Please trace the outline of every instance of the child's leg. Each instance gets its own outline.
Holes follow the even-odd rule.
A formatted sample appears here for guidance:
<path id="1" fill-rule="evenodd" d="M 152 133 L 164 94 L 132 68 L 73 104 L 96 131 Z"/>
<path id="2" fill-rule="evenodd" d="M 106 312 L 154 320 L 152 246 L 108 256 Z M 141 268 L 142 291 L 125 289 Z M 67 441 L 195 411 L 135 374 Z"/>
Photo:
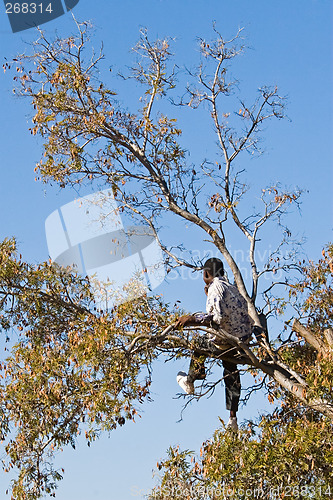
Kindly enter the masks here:
<path id="1" fill-rule="evenodd" d="M 206 356 L 195 352 L 192 353 L 191 360 L 188 375 L 188 381 L 192 383 L 196 380 L 202 380 L 204 379 L 206 375 L 205 370 L 205 364 Z"/>
<path id="2" fill-rule="evenodd" d="M 223 361 L 224 372 L 223 374 L 224 376 L 226 400 L 226 409 L 234 413 L 235 415 L 238 410 L 238 405 L 240 397 L 241 390 L 240 375 L 236 364 L 227 361 Z"/>

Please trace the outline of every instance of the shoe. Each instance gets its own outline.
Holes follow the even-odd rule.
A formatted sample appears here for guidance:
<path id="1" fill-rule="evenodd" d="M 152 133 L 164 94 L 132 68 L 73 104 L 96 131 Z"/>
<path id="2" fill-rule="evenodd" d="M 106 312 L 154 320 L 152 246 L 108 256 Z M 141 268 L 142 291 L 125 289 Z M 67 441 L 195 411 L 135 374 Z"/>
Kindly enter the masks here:
<path id="1" fill-rule="evenodd" d="M 231 429 L 235 431 L 239 430 L 238 429 L 237 417 L 230 417 L 227 425 L 227 429 Z"/>
<path id="2" fill-rule="evenodd" d="M 177 375 L 177 382 L 182 389 L 188 394 L 194 394 L 194 386 L 193 382 L 188 381 L 188 375 L 184 372 L 180 371 Z"/>

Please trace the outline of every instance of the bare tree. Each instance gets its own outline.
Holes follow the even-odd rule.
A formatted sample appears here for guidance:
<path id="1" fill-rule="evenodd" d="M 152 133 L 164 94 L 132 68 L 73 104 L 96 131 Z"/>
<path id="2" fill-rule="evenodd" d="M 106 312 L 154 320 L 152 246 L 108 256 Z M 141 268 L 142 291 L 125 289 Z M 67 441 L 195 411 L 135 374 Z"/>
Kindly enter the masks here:
<path id="1" fill-rule="evenodd" d="M 199 347 L 196 339 L 204 331 L 218 336 L 219 332 L 207 326 L 188 327 L 177 331 L 174 324 L 179 312 L 163 303 L 160 297 L 143 295 L 104 312 L 96 308 L 88 280 L 51 262 L 33 266 L 23 262 L 16 252 L 15 242 L 6 240 L 0 244 L 0 326 L 7 333 L 13 325 L 19 331 L 19 339 L 5 363 L 0 365 L 0 440 L 7 440 L 5 469 L 18 468 L 19 476 L 13 487 L 13 498 L 39 499 L 44 493 L 52 493 L 63 473 L 53 469 L 52 460 L 56 451 L 68 444 L 74 446 L 83 421 L 90 425 L 86 436 L 89 444 L 104 430 L 110 431 L 136 415 L 136 405 L 149 397 L 152 363 L 160 354 L 169 358 L 189 356 L 194 349 L 207 356 L 210 368 L 231 356 L 253 373 L 264 372 L 263 380 L 247 390 L 248 398 L 254 390 L 265 387 L 273 398 L 280 398 L 295 412 L 302 406 L 311 416 L 318 412 L 332 420 L 333 414 L 331 387 L 332 345 L 331 289 L 325 285 L 332 268 L 332 247 L 324 256 L 323 262 L 310 271 L 300 262 L 291 244 L 291 234 L 283 219 L 290 206 L 299 206 L 301 190 L 287 191 L 280 184 L 262 187 L 256 201 L 247 184 L 239 160 L 249 153 L 255 155 L 260 152 L 260 135 L 270 119 L 283 119 L 285 102 L 276 88 L 261 87 L 253 104 L 236 100 L 238 85 L 229 75 L 231 62 L 244 50 L 240 30 L 232 40 L 225 40 L 214 26 L 214 41 L 199 40 L 202 61 L 197 69 L 186 72 L 187 85 L 177 81 L 177 67 L 172 64 L 171 39 L 151 41 L 144 30 L 134 50 L 136 61 L 128 76 L 122 76 L 123 88 L 140 89 L 137 109 L 129 111 L 122 106 L 119 97 L 99 79 L 98 66 L 104 57 L 102 53 L 89 55 L 89 25 L 77 23 L 78 36 L 49 41 L 41 31 L 31 54 L 23 54 L 14 59 L 16 94 L 29 98 L 35 111 L 31 133 L 43 137 L 45 152 L 36 169 L 38 179 L 62 187 L 89 184 L 110 189 L 119 206 L 155 236 L 164 253 L 167 269 L 183 266 L 193 270 L 202 270 L 202 261 L 180 244 L 173 247 L 159 235 L 166 216 L 201 231 L 203 241 L 208 242 L 225 260 L 240 292 L 246 300 L 258 335 L 249 345 L 229 335 L 229 351 Z M 197 165 L 189 164 L 176 119 L 166 109 L 181 113 L 185 107 L 207 110 L 217 138 L 217 161 L 206 159 Z M 295 308 L 300 312 L 289 331 L 288 339 L 280 334 L 270 343 L 264 320 L 309 288 L 308 306 Z M 258 246 L 268 223 L 281 230 L 281 238 L 264 265 L 259 257 Z M 251 279 L 249 283 L 231 249 L 232 231 L 238 231 L 247 246 Z M 219 381 L 202 384 L 200 398 L 212 392 Z M 279 285 L 290 290 L 280 300 L 274 292 Z M 291 273 L 299 270 L 302 281 L 298 284 Z M 229 101 L 237 106 L 231 114 Z M 181 87 L 178 98 L 173 94 Z M 293 250 L 285 253 L 284 246 Z"/>
<path id="2" fill-rule="evenodd" d="M 187 73 L 192 82 L 187 84 L 181 97 L 172 101 L 179 107 L 188 106 L 194 109 L 204 106 L 210 114 L 217 138 L 218 162 L 205 161 L 195 166 L 186 163 L 186 150 L 181 144 L 181 132 L 175 120 L 159 110 L 177 85 L 176 68 L 171 62 L 170 39 L 150 41 L 144 29 L 135 48 L 136 61 L 128 77 L 142 86 L 138 109 L 133 112 L 123 109 L 114 92 L 99 80 L 97 68 L 104 54 L 87 57 L 86 46 L 89 40 L 87 23 L 78 24 L 79 36 L 49 41 L 42 32 L 33 47 L 33 55 L 19 55 L 17 62 L 18 94 L 29 97 L 36 111 L 32 133 L 41 135 L 45 142 L 45 154 L 35 169 L 44 182 L 55 182 L 62 186 L 90 183 L 99 183 L 110 187 L 121 208 L 144 222 L 154 234 L 165 254 L 167 267 L 186 266 L 194 270 L 202 269 L 202 262 L 193 260 L 190 252 L 180 246 L 173 248 L 159 238 L 159 227 L 166 213 L 201 230 L 204 239 L 214 246 L 227 262 L 239 291 L 247 301 L 249 313 L 256 327 L 265 329 L 262 312 L 274 313 L 271 291 L 278 285 L 288 285 L 287 275 L 274 281 L 276 271 L 286 272 L 300 267 L 292 252 L 285 257 L 282 250 L 291 234 L 283 224 L 283 218 L 291 204 L 299 205 L 301 190 L 286 191 L 279 185 L 262 187 L 260 204 L 249 214 L 246 199 L 248 187 L 236 165 L 240 156 L 246 153 L 258 154 L 261 131 L 268 120 L 284 118 L 285 101 L 276 87 L 261 87 L 253 104 L 241 100 L 235 113 L 225 112 L 224 99 L 234 96 L 238 84 L 229 77 L 229 65 L 243 50 L 241 29 L 232 40 L 225 40 L 214 27 L 214 41 L 199 40 L 202 61 L 197 70 Z M 308 384 L 303 377 L 283 362 L 278 349 L 271 346 L 264 334 L 259 342 L 249 346 L 230 336 L 230 343 L 239 351 L 239 362 L 261 370 L 301 402 L 331 417 L 333 413 L 332 405 L 319 398 L 313 399 L 307 394 Z M 189 353 L 192 348 L 192 330 L 177 335 L 168 328 L 154 337 L 129 332 L 128 353 L 154 348 L 161 351 Z M 251 273 L 251 287 L 247 287 L 239 265 L 231 253 L 228 233 L 231 222 L 247 241 Z M 258 262 L 257 247 L 261 232 L 269 222 L 282 228 L 281 242 L 263 266 Z M 265 279 L 264 306 L 259 310 L 260 279 L 272 275 L 268 287 Z M 295 324 L 294 328 L 307 343 L 311 337 Z M 309 342 L 318 352 L 326 346 Z"/>

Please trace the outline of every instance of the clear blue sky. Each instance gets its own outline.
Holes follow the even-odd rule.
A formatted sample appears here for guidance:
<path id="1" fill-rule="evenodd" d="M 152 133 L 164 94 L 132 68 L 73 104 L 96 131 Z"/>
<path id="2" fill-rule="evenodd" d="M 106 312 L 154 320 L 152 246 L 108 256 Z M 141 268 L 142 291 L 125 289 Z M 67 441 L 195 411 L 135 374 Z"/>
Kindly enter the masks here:
<path id="1" fill-rule="evenodd" d="M 311 259 L 319 258 L 322 246 L 332 238 L 332 0 L 229 1 L 219 0 L 150 0 L 114 2 L 110 0 L 81 0 L 74 12 L 78 20 L 91 20 L 96 27 L 96 45 L 103 39 L 107 66 L 112 65 L 116 70 L 130 64 L 130 48 L 135 44 L 140 26 L 147 27 L 151 37 L 176 37 L 174 48 L 178 62 L 193 66 L 198 59 L 196 36 L 210 37 L 212 21 L 216 21 L 219 29 L 227 37 L 233 36 L 239 27 L 243 27 L 249 49 L 237 64 L 237 76 L 244 96 L 253 96 L 256 88 L 264 84 L 278 85 L 283 95 L 288 95 L 288 120 L 272 124 L 265 133 L 266 154 L 252 166 L 248 179 L 253 187 L 279 180 L 290 187 L 299 186 L 305 190 L 301 215 L 297 212 L 290 215 L 290 224 L 299 235 L 308 237 L 303 249 Z M 224 391 L 220 388 L 211 399 L 192 404 L 186 411 L 182 423 L 176 423 L 180 415 L 181 401 L 173 399 L 178 391 L 175 376 L 178 370 L 187 368 L 187 360 L 165 365 L 161 362 L 155 366 L 153 391 L 155 402 L 144 405 L 142 417 L 136 424 L 127 424 L 109 437 L 103 437 L 89 449 L 80 438 L 76 451 L 68 450 L 58 456 L 57 463 L 66 467 L 65 479 L 60 483 L 57 495 L 58 500 L 128 500 L 142 497 L 153 484 L 151 471 L 170 444 L 180 444 L 181 448 L 198 449 L 203 440 L 209 437 L 218 424 L 218 416 L 227 419 L 224 403 Z M 48 258 L 44 230 L 45 219 L 54 210 L 76 197 L 70 190 L 60 191 L 35 182 L 33 169 L 41 154 L 43 144 L 28 132 L 32 112 L 27 102 L 13 98 L 11 76 L 0 74 L 1 120 L 0 237 L 15 236 L 25 259 L 35 262 Z M 192 281 L 180 279 L 161 285 L 160 291 L 171 301 L 181 297 L 183 307 L 189 310 L 203 309 L 205 304 L 201 280 Z M 198 162 L 210 155 L 211 131 L 208 125 L 204 131 L 188 112 L 181 120 L 186 146 L 191 152 L 191 161 Z M 3 2 L 0 6 L 1 58 L 9 58 L 27 49 L 25 43 L 36 38 L 33 29 L 12 35 Z M 57 29 L 61 35 L 69 35 L 74 29 L 70 14 L 42 26 L 51 38 Z M 240 411 L 240 420 L 252 418 L 269 407 L 260 396 Z M 199 238 L 188 240 L 202 254 L 207 248 Z M 0 488 L 3 492 L 9 478 L 0 473 Z M 273 232 L 267 234 L 266 249 L 274 238 Z M 177 230 L 173 236 L 175 240 L 183 237 Z M 232 249 L 238 250 L 236 240 Z"/>

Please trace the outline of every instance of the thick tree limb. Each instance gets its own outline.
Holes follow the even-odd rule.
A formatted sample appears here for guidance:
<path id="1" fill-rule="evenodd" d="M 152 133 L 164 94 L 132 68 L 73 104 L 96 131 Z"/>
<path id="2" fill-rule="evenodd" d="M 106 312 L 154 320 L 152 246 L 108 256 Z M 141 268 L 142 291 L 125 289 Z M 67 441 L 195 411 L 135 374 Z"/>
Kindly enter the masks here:
<path id="1" fill-rule="evenodd" d="M 324 344 L 321 340 L 317 338 L 306 328 L 296 319 L 295 319 L 292 326 L 293 331 L 294 331 L 300 335 L 313 347 L 319 352 L 320 352 L 326 349 L 325 345 Z"/>
<path id="2" fill-rule="evenodd" d="M 333 331 L 330 327 L 329 329 L 324 330 L 324 335 L 328 344 L 332 349 L 333 347 Z"/>

